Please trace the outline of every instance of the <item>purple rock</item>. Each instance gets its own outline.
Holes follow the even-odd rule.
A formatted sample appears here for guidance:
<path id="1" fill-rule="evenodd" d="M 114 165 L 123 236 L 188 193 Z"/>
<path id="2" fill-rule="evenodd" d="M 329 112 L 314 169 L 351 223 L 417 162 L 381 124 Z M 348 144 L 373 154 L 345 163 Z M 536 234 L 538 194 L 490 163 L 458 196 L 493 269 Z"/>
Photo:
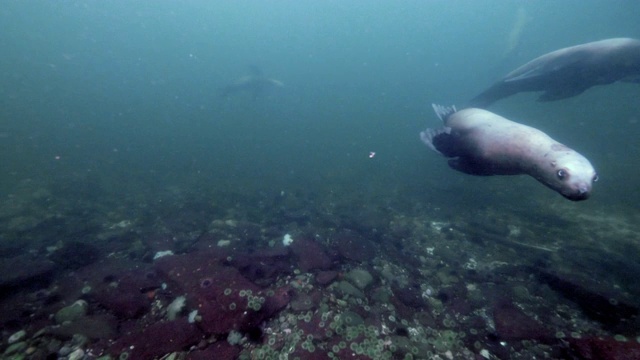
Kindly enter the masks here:
<path id="1" fill-rule="evenodd" d="M 152 324 L 141 332 L 136 332 L 128 334 L 117 340 L 111 348 L 109 352 L 116 355 L 126 352 L 129 354 L 129 359 L 152 359 L 176 351 L 182 351 L 197 343 L 203 338 L 203 334 L 195 324 L 188 323 L 186 319 L 182 318 L 177 320 L 160 322 Z"/>
<path id="2" fill-rule="evenodd" d="M 337 277 L 339 273 L 336 271 L 322 271 L 318 272 L 315 279 L 321 285 L 325 285 L 329 284 L 334 281 Z"/>
<path id="3" fill-rule="evenodd" d="M 631 359 L 640 359 L 640 344 L 634 341 L 618 341 L 610 337 L 605 338 L 593 338 L 569 339 L 571 355 L 575 356 L 575 358 L 588 359 L 626 360 Z"/>
<path id="4" fill-rule="evenodd" d="M 230 345 L 227 341 L 223 340 L 224 341 L 219 341 L 209 346 L 203 350 L 198 350 L 190 352 L 187 356 L 187 360 L 209 360 L 213 359 L 220 360 L 236 360 L 240 352 L 239 347 L 234 346 Z"/>
<path id="5" fill-rule="evenodd" d="M 272 248 L 263 248 L 255 251 L 250 254 L 239 254 L 232 259 L 231 264 L 239 270 L 248 279 L 261 285 L 268 285 L 274 282 L 279 276 L 283 275 L 290 274 L 292 270 L 289 248 L 280 245 Z"/>
<path id="6" fill-rule="evenodd" d="M 96 288 L 92 296 L 96 301 L 109 310 L 116 316 L 121 319 L 130 319 L 139 317 L 146 313 L 150 307 L 150 299 L 146 296 L 145 292 L 160 287 L 160 281 L 152 271 L 142 270 L 144 271 L 131 271 L 127 273 L 118 275 L 113 275 L 113 278 L 109 277 L 110 282 L 105 281 Z"/>
<path id="7" fill-rule="evenodd" d="M 361 262 L 367 261 L 375 257 L 375 245 L 370 241 L 364 238 L 357 233 L 349 230 L 345 230 L 335 235 L 333 241 L 334 245 L 340 256 L 350 260 Z"/>
<path id="8" fill-rule="evenodd" d="M 289 246 L 297 258 L 299 269 L 304 272 L 315 269 L 325 270 L 330 268 L 332 264 L 331 258 L 326 254 L 323 247 L 315 241 L 307 238 L 298 238 Z"/>
<path id="9" fill-rule="evenodd" d="M 218 261 L 205 252 L 194 254 L 177 255 L 159 259 L 156 263 L 156 267 L 161 275 L 167 278 L 171 292 L 186 294 L 188 302 L 188 307 L 198 310 L 198 315 L 202 318 L 198 325 L 208 334 L 225 334 L 232 330 L 241 330 L 250 329 L 258 325 L 263 321 L 273 315 L 289 303 L 291 296 L 286 288 L 276 289 L 269 291 L 260 288 L 247 279 L 235 268 L 221 265 Z M 260 302 L 259 306 L 255 305 Z"/>
<path id="10" fill-rule="evenodd" d="M 46 279 L 47 281 L 55 267 L 54 263 L 48 260 L 28 255 L 22 255 L 0 261 L 0 289 L 21 286 L 27 287 L 34 282 L 41 282 Z"/>
<path id="11" fill-rule="evenodd" d="M 501 339 L 508 340 L 541 339 L 552 337 L 548 330 L 540 323 L 527 315 L 512 303 L 504 301 L 493 308 L 493 316 L 497 334 Z"/>

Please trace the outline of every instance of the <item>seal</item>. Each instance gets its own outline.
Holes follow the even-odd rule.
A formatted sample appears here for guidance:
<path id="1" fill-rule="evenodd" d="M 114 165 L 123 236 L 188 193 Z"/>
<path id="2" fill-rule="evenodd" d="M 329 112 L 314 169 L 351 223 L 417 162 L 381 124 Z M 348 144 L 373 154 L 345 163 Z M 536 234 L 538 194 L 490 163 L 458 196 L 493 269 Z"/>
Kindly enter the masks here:
<path id="1" fill-rule="evenodd" d="M 472 175 L 512 175 L 527 174 L 559 193 L 566 198 L 573 201 L 586 200 L 591 195 L 593 182 L 597 181 L 598 176 L 590 162 L 579 153 L 556 141 L 540 130 L 509 120 L 491 112 L 476 108 L 470 108 L 457 111 L 455 107 L 445 107 L 433 104 L 434 111 L 444 123 L 444 127 L 439 129 L 428 129 L 420 133 L 421 140 L 431 149 L 449 158 L 448 163 L 451 168 Z"/>
<path id="2" fill-rule="evenodd" d="M 552 101 L 564 99 L 578 95 L 593 86 L 610 84 L 618 81 L 640 83 L 640 40 L 629 38 L 612 38 L 583 44 L 557 50 L 539 57 L 514 70 L 470 101 L 469 107 L 476 107 L 485 108 L 497 101 L 520 92 L 544 91 L 537 101 Z"/>
<path id="3" fill-rule="evenodd" d="M 233 94 L 243 92 L 250 93 L 254 101 L 255 100 L 270 89 L 284 86 L 284 83 L 276 79 L 266 77 L 257 66 L 250 66 L 251 73 L 249 75 L 243 76 L 238 79 L 237 80 L 221 89 L 221 97 L 228 97 Z"/>

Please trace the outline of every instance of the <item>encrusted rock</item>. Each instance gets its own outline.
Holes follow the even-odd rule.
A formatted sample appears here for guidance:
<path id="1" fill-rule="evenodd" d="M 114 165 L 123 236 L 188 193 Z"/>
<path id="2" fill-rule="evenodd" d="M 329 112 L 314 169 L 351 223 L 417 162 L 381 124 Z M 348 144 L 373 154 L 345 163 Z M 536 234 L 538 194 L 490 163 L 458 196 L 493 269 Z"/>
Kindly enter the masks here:
<path id="1" fill-rule="evenodd" d="M 298 261 L 298 268 L 303 272 L 307 272 L 314 269 L 326 270 L 330 268 L 332 264 L 331 258 L 326 254 L 324 249 L 317 241 L 302 237 L 291 243 L 290 246 Z"/>
<path id="2" fill-rule="evenodd" d="M 352 270 L 345 275 L 346 279 L 359 288 L 363 290 L 370 285 L 373 281 L 373 276 L 367 271 L 363 269 L 358 268 Z"/>
<path id="3" fill-rule="evenodd" d="M 88 303 L 83 300 L 78 300 L 72 304 L 59 310 L 55 315 L 55 319 L 58 324 L 63 324 L 67 322 L 72 322 L 83 317 L 87 314 L 88 308 Z"/>
<path id="4" fill-rule="evenodd" d="M 182 318 L 177 320 L 154 323 L 141 332 L 135 332 L 121 338 L 111 347 L 110 352 L 117 356 L 127 351 L 129 359 L 151 359 L 176 351 L 181 351 L 184 349 L 196 344 L 203 338 L 203 334 L 195 324 L 189 324 L 185 318 Z"/>

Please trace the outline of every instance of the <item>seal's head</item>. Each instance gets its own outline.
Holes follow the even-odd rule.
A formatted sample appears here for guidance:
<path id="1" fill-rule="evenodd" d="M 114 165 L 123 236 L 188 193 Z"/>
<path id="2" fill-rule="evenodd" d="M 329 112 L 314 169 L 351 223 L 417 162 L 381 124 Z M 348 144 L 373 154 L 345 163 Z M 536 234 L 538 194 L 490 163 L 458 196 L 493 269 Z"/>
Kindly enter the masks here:
<path id="1" fill-rule="evenodd" d="M 569 200 L 578 201 L 587 199 L 591 196 L 593 182 L 598 181 L 598 176 L 595 171 L 585 174 L 578 172 L 573 172 L 567 169 L 559 169 L 556 175 L 562 184 L 562 187 L 558 189 L 559 193 Z"/>
<path id="2" fill-rule="evenodd" d="M 555 160 L 551 162 L 551 173 L 546 176 L 543 182 L 569 200 L 576 201 L 585 200 L 589 198 L 591 194 L 593 183 L 598 180 L 598 176 L 595 170 L 589 161 L 577 152 L 569 149 L 559 153 Z"/>

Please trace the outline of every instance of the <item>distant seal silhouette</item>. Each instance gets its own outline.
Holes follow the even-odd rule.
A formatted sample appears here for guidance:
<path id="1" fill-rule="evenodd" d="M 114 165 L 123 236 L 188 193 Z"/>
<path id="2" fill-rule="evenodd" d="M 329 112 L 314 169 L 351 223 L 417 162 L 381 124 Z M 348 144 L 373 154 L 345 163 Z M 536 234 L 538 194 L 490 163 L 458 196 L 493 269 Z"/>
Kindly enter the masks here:
<path id="1" fill-rule="evenodd" d="M 245 92 L 250 93 L 254 100 L 270 89 L 284 86 L 284 83 L 278 80 L 264 76 L 261 70 L 256 66 L 250 66 L 251 74 L 241 77 L 234 82 L 221 89 L 221 97 L 227 97 L 234 93 Z"/>
<path id="2" fill-rule="evenodd" d="M 444 128 L 436 129 L 428 129 L 420 133 L 420 138 L 428 147 L 450 159 L 447 164 L 454 169 L 472 175 L 510 175 L 527 174 L 570 200 L 577 201 L 586 199 L 591 195 L 593 182 L 597 180 L 597 174 L 589 161 L 582 155 L 562 144 L 557 142 L 541 131 L 525 125 L 514 122 L 486 110 L 470 108 L 457 111 L 455 107 L 445 107 L 433 104 L 434 111 L 444 123 Z"/>
<path id="3" fill-rule="evenodd" d="M 552 101 L 564 99 L 578 95 L 593 86 L 610 84 L 618 81 L 640 83 L 640 40 L 628 38 L 613 38 L 560 49 L 541 56 L 512 71 L 499 81 L 470 101 L 469 106 L 485 108 L 497 101 L 520 92 L 544 91 L 537 101 Z"/>

